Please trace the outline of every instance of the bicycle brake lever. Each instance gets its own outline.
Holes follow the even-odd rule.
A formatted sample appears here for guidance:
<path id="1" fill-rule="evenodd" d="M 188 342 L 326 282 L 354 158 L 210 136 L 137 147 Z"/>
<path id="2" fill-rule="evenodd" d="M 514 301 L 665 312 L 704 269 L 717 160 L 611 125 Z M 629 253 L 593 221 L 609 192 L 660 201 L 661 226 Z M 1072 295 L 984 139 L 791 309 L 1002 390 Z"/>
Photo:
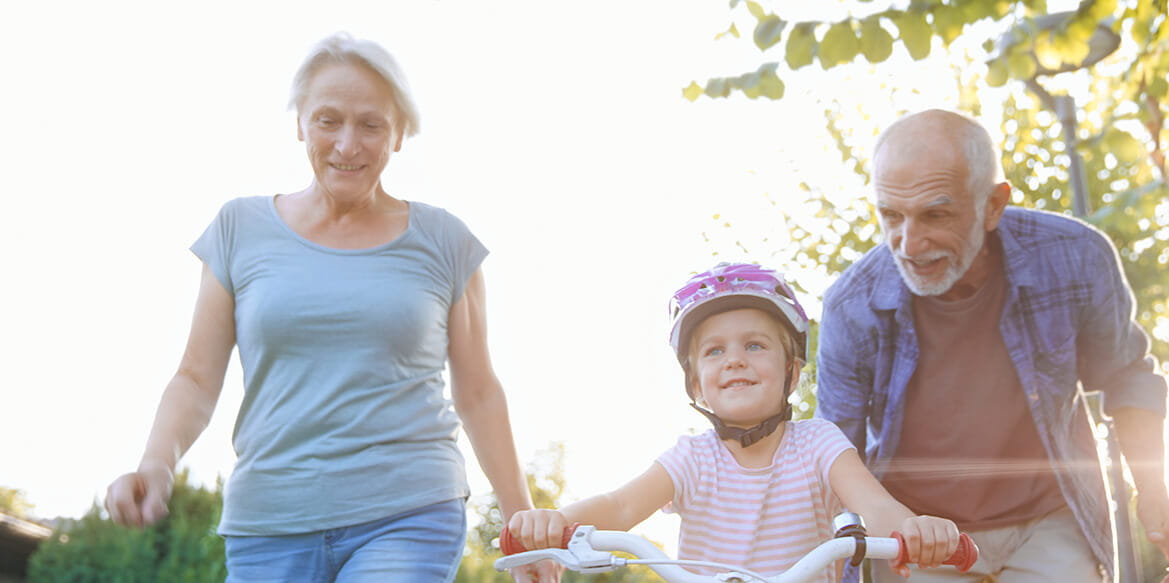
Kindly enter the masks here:
<path id="1" fill-rule="evenodd" d="M 544 560 L 554 560 L 571 569 L 577 565 L 574 555 L 567 550 L 551 548 L 524 552 L 505 556 L 496 560 L 494 564 L 496 570 L 502 571 Z"/>
<path id="2" fill-rule="evenodd" d="M 544 560 L 554 560 L 571 570 L 583 573 L 594 573 L 612 571 L 622 565 L 613 564 L 612 555 L 605 553 L 593 553 L 591 557 L 582 560 L 571 552 L 560 549 L 544 549 L 533 551 L 528 551 L 499 558 L 495 561 L 494 566 L 497 571 L 503 571 Z"/>
<path id="3" fill-rule="evenodd" d="M 588 536 L 597 529 L 591 526 L 579 526 L 573 533 L 567 544 L 567 549 L 551 548 L 515 553 L 497 559 L 494 564 L 496 570 L 501 571 L 547 559 L 554 560 L 571 570 L 583 573 L 592 573 L 612 571 L 622 565 L 615 564 L 614 557 L 611 553 L 594 550 L 589 542 Z"/>
<path id="4" fill-rule="evenodd" d="M 582 573 L 592 573 L 612 571 L 619 566 L 614 561 L 614 557 L 611 553 L 594 550 L 589 541 L 589 535 L 597 529 L 593 526 L 584 525 L 576 528 L 568 542 L 567 547 L 577 564 L 577 567 L 568 567 Z"/>

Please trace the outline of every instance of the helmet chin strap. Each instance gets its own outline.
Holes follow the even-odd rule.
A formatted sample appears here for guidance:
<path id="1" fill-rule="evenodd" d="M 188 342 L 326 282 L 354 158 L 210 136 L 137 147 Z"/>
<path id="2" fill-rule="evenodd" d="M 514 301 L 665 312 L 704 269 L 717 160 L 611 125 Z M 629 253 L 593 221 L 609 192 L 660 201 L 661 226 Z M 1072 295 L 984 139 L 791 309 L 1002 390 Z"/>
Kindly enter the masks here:
<path id="1" fill-rule="evenodd" d="M 791 418 L 791 408 L 787 401 L 791 380 L 790 375 L 785 383 L 783 403 L 784 405 L 781 411 L 750 428 L 735 427 L 726 425 L 717 415 L 699 406 L 693 401 L 689 405 L 707 418 L 713 425 L 719 438 L 738 440 L 743 448 L 751 446 L 774 432 L 782 422 Z"/>
<path id="2" fill-rule="evenodd" d="M 751 446 L 774 432 L 778 428 L 779 424 L 787 419 L 788 410 L 786 406 L 782 412 L 770 417 L 759 424 L 747 429 L 727 425 L 713 413 L 700 407 L 692 401 L 691 406 L 710 420 L 715 429 L 719 439 L 737 439 L 744 448 Z"/>

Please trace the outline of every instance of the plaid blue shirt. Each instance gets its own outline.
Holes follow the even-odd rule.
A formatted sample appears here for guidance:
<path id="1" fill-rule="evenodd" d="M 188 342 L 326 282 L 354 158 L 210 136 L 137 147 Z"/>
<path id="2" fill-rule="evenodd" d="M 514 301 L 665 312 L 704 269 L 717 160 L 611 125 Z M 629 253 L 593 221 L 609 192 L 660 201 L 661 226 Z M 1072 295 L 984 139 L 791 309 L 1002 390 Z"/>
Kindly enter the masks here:
<path id="1" fill-rule="evenodd" d="M 1100 563 L 1111 573 L 1114 559 L 1110 510 L 1093 431 L 1084 400 L 1084 391 L 1101 391 L 1105 413 L 1129 406 L 1165 413 L 1166 385 L 1149 353 L 1149 338 L 1134 320 L 1134 298 L 1121 269 L 1115 248 L 1103 234 L 1083 222 L 1053 213 L 1008 207 L 996 231 L 1003 249 L 1008 288 L 1000 328 L 1043 443 L 1058 472 L 1060 487 Z M 902 426 L 907 384 L 914 372 L 919 351 L 911 306 L 911 293 L 902 281 L 887 245 L 879 245 L 843 273 L 826 293 L 819 334 L 817 416 L 835 422 L 864 455 L 875 474 L 881 478 L 884 464 L 896 453 Z"/>

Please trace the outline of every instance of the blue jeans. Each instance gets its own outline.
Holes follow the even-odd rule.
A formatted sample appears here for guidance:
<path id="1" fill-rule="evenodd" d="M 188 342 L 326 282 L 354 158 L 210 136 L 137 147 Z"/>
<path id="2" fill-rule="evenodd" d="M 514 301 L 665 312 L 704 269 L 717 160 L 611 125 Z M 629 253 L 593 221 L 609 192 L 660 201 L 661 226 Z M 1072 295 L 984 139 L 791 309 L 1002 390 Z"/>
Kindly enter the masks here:
<path id="1" fill-rule="evenodd" d="M 421 508 L 398 515 L 362 524 L 305 534 L 281 536 L 225 536 L 226 549 L 227 583 L 371 583 L 375 582 L 434 583 L 453 581 L 462 556 L 466 537 L 466 508 L 463 500 L 456 499 Z"/>

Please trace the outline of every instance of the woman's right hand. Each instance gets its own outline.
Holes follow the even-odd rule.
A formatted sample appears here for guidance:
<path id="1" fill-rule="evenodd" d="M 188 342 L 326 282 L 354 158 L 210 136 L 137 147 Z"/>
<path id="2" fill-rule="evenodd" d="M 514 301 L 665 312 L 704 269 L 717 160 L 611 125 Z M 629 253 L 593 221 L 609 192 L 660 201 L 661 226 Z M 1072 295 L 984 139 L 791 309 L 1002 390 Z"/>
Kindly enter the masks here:
<path id="1" fill-rule="evenodd" d="M 531 550 L 561 547 L 565 532 L 572 525 L 561 512 L 551 509 L 536 509 L 516 512 L 509 521 L 508 530 L 513 537 L 519 540 L 526 549 Z"/>
<path id="2" fill-rule="evenodd" d="M 112 521 L 119 525 L 138 527 L 149 526 L 168 515 L 168 503 L 172 493 L 174 477 L 171 469 L 163 464 L 153 464 L 143 463 L 137 471 L 125 474 L 115 479 L 108 488 L 105 505 Z"/>

